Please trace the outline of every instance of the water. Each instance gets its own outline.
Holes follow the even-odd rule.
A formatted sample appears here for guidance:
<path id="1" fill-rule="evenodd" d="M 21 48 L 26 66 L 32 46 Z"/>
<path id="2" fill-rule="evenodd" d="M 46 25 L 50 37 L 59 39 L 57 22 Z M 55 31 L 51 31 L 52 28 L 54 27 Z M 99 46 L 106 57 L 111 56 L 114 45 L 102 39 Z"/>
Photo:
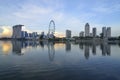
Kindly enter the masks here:
<path id="1" fill-rule="evenodd" d="M 0 41 L 0 80 L 120 80 L 120 45 L 118 44 L 111 44 L 103 43 L 99 44 L 95 43 L 83 43 L 67 42 L 63 43 L 53 42 L 48 42 L 46 41 L 42 42 L 26 41 L 28 42 L 14 41 Z"/>

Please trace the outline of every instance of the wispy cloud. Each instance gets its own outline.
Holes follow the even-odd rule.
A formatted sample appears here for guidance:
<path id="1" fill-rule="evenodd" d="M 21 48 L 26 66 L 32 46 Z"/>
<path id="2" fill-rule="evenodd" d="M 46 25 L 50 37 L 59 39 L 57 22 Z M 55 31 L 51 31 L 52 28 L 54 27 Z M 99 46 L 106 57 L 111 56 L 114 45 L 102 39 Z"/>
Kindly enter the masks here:
<path id="1" fill-rule="evenodd" d="M 52 9 L 48 8 L 41 7 L 34 5 L 24 5 L 26 6 L 22 6 L 22 8 L 16 12 L 15 12 L 12 14 L 19 18 L 26 19 L 37 19 L 38 17 L 42 17 L 41 16 L 50 14 L 52 11 Z"/>
<path id="2" fill-rule="evenodd" d="M 115 13 L 120 11 L 120 2 L 116 2 L 116 3 L 113 2 L 113 3 L 110 3 L 109 1 L 107 2 L 98 3 L 98 4 L 96 4 L 96 6 L 93 7 L 93 11 L 95 11 L 95 12 L 100 12 L 100 13 L 109 14 L 109 13 Z M 97 6 L 97 5 L 99 5 Z"/>

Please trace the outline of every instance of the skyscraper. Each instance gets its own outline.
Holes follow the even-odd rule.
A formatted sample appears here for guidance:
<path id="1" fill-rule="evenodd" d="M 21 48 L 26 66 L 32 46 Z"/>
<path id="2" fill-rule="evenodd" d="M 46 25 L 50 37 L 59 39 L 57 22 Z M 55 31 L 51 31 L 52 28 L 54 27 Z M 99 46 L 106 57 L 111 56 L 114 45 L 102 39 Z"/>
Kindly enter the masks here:
<path id="1" fill-rule="evenodd" d="M 110 38 L 111 36 L 111 27 L 107 27 L 107 38 Z"/>
<path id="2" fill-rule="evenodd" d="M 71 38 L 71 31 L 70 30 L 66 30 L 66 38 Z"/>
<path id="3" fill-rule="evenodd" d="M 90 27 L 89 23 L 86 23 L 85 26 L 85 37 L 89 37 L 90 33 Z"/>
<path id="4" fill-rule="evenodd" d="M 93 37 L 93 33 L 89 33 L 89 37 Z"/>
<path id="5" fill-rule="evenodd" d="M 79 35 L 79 37 L 84 37 L 84 32 L 82 30 Z"/>
<path id="6" fill-rule="evenodd" d="M 103 38 L 106 38 L 107 36 L 106 31 L 107 31 L 105 26 L 104 28 L 103 26 L 102 30 Z"/>
<path id="7" fill-rule="evenodd" d="M 21 31 L 21 38 L 25 38 L 25 31 Z"/>
<path id="8" fill-rule="evenodd" d="M 110 38 L 111 36 L 111 27 L 106 27 L 108 28 L 104 27 L 102 28 L 103 38 Z"/>
<path id="9" fill-rule="evenodd" d="M 93 37 L 96 37 L 97 33 L 97 29 L 95 28 L 94 27 L 92 31 L 93 33 Z"/>
<path id="10" fill-rule="evenodd" d="M 13 27 L 13 31 L 12 38 L 17 38 L 15 39 L 22 38 L 22 31 L 21 30 L 23 25 L 16 25 L 14 26 Z"/>

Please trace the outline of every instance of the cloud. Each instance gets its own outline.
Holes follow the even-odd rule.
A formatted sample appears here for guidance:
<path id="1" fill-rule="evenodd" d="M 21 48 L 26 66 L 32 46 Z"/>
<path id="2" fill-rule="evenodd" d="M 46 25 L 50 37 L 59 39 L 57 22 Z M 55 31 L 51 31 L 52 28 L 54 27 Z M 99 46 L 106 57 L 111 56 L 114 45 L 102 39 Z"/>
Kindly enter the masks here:
<path id="1" fill-rule="evenodd" d="M 97 5 L 93 7 L 93 11 L 106 14 L 119 12 L 120 10 L 120 2 L 115 3 L 111 3 L 103 2 L 102 3 L 96 4 Z M 97 6 L 98 5 L 100 6 Z"/>
<path id="2" fill-rule="evenodd" d="M 32 31 L 28 29 L 27 28 L 26 26 L 22 26 L 22 31 L 27 31 L 28 33 L 32 33 Z"/>
<path id="3" fill-rule="evenodd" d="M 12 35 L 12 30 L 10 26 L 2 26 L 0 29 L 3 31 L 0 33 L 0 37 L 11 37 Z"/>
<path id="4" fill-rule="evenodd" d="M 61 37 L 65 37 L 65 34 L 60 32 L 55 32 L 55 36 L 58 37 L 63 38 Z"/>
<path id="5" fill-rule="evenodd" d="M 45 15 L 51 13 L 52 11 L 50 8 L 40 7 L 36 5 L 32 5 L 31 4 L 27 5 L 21 6 L 21 9 L 16 12 L 15 12 L 12 14 L 19 18 L 26 19 L 35 19 L 43 15 Z"/>

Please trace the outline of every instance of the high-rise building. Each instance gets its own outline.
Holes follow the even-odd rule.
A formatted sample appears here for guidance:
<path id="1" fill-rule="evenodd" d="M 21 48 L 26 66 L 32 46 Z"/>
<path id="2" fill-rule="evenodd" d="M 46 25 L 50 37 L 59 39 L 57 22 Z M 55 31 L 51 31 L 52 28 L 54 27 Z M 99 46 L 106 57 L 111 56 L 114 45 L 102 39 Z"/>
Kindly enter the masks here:
<path id="1" fill-rule="evenodd" d="M 32 33 L 28 33 L 30 39 L 31 38 L 33 37 Z"/>
<path id="2" fill-rule="evenodd" d="M 29 37 L 28 36 L 28 32 L 26 30 L 25 32 L 25 38 Z"/>
<path id="3" fill-rule="evenodd" d="M 22 38 L 22 34 L 21 33 L 22 31 L 21 30 L 23 25 L 16 25 L 14 26 L 13 27 L 13 31 L 12 38 L 17 38 L 15 39 Z"/>
<path id="4" fill-rule="evenodd" d="M 25 38 L 25 31 L 21 31 L 21 38 Z"/>
<path id="5" fill-rule="evenodd" d="M 89 23 L 86 23 L 85 26 L 85 37 L 89 37 L 90 35 L 90 27 Z"/>
<path id="6" fill-rule="evenodd" d="M 37 37 L 37 32 L 33 32 L 32 34 L 34 39 L 35 38 Z"/>
<path id="7" fill-rule="evenodd" d="M 110 38 L 111 36 L 111 27 L 107 27 L 107 38 Z"/>
<path id="8" fill-rule="evenodd" d="M 93 33 L 93 37 L 96 37 L 97 35 L 97 29 L 95 28 L 94 27 L 92 31 Z"/>
<path id="9" fill-rule="evenodd" d="M 66 38 L 71 38 L 71 30 L 66 30 Z"/>
<path id="10" fill-rule="evenodd" d="M 89 33 L 89 37 L 93 37 L 93 33 Z"/>
<path id="11" fill-rule="evenodd" d="M 104 28 L 103 26 L 102 31 L 103 38 L 106 38 L 107 36 L 106 31 L 107 31 L 105 26 Z"/>
<path id="12" fill-rule="evenodd" d="M 82 30 L 79 35 L 79 37 L 84 37 L 84 32 Z"/>

